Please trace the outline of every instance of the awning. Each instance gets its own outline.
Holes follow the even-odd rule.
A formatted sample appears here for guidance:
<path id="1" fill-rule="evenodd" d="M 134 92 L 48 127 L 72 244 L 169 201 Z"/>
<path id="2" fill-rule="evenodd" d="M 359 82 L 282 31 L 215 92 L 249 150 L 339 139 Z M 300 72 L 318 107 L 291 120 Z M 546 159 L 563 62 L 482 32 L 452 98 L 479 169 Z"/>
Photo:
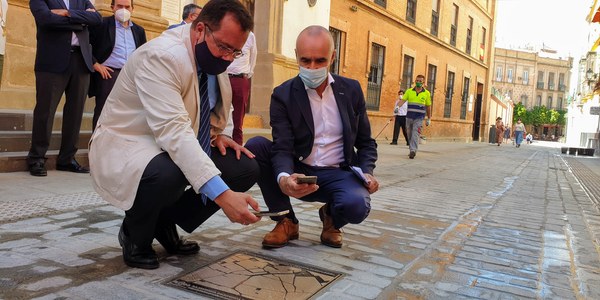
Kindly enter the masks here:
<path id="1" fill-rule="evenodd" d="M 591 48 L 590 51 L 591 52 L 595 52 L 597 47 L 600 45 L 600 36 L 594 43 Z"/>
<path id="2" fill-rule="evenodd" d="M 587 21 L 591 23 L 600 22 L 600 3 L 598 3 L 598 0 L 594 0 L 594 2 L 586 19 Z"/>

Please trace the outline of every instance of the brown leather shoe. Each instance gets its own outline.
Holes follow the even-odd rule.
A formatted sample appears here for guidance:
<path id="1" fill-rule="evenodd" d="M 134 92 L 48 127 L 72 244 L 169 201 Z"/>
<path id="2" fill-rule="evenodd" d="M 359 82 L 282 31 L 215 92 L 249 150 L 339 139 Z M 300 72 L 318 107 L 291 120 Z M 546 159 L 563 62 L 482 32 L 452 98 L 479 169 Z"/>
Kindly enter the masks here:
<path id="1" fill-rule="evenodd" d="M 287 245 L 289 240 L 298 239 L 299 235 L 299 224 L 294 224 L 292 220 L 286 217 L 279 221 L 278 222 L 273 230 L 267 234 L 265 236 L 263 240 L 262 245 L 269 248 L 279 248 Z"/>
<path id="2" fill-rule="evenodd" d="M 327 205 L 323 205 L 319 210 L 319 214 L 320 218 L 323 223 L 323 227 L 322 232 L 320 238 L 322 244 L 332 247 L 337 248 L 341 248 L 342 244 L 342 232 L 334 227 L 334 225 L 332 217 L 326 213 Z"/>

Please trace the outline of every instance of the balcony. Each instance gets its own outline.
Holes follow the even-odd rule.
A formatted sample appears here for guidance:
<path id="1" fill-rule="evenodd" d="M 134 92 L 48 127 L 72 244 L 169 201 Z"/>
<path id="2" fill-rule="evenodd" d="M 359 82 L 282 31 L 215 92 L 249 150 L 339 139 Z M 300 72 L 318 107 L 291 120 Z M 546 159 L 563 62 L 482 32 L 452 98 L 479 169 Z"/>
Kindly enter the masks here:
<path id="1" fill-rule="evenodd" d="M 544 89 L 544 83 L 542 82 L 537 82 L 537 89 Z"/>
<path id="2" fill-rule="evenodd" d="M 566 86 L 563 84 L 559 84 L 558 90 L 561 92 L 564 92 L 566 90 Z"/>

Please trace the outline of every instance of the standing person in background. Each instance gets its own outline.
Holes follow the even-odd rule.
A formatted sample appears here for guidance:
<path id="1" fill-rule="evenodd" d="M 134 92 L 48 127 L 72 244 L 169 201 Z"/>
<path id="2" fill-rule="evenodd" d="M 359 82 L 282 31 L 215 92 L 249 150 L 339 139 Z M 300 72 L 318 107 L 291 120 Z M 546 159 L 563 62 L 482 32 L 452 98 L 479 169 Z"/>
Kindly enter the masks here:
<path id="1" fill-rule="evenodd" d="M 508 143 L 510 138 L 511 138 L 511 128 L 510 124 L 506 124 L 505 126 L 504 137 L 504 142 L 507 143 Z"/>
<path id="2" fill-rule="evenodd" d="M 514 134 L 516 147 L 519 148 L 521 143 L 522 143 L 524 134 L 525 134 L 525 127 L 521 120 L 521 118 L 520 117 L 517 121 L 517 122 L 514 127 Z"/>
<path id="3" fill-rule="evenodd" d="M 94 70 L 88 27 L 101 24 L 102 18 L 89 0 L 52 1 L 38 0 L 30 0 L 29 6 L 35 20 L 37 31 L 37 47 L 34 71 L 36 80 L 36 104 L 33 113 L 33 122 L 31 146 L 27 159 L 28 166 L 31 176 L 47 176 L 47 171 L 45 166 L 46 156 L 52 133 L 52 126 L 56 111 L 61 98 L 64 92 L 66 99 L 63 110 L 63 117 L 60 149 L 56 163 L 57 170 L 81 173 L 89 173 L 88 169 L 82 166 L 75 160 L 85 102 L 89 87 L 90 75 Z"/>
<path id="4" fill-rule="evenodd" d="M 497 117 L 495 126 L 496 130 L 496 138 L 497 146 L 500 146 L 502 142 L 505 128 L 501 117 Z"/>
<path id="5" fill-rule="evenodd" d="M 243 55 L 232 62 L 227 69 L 227 71 L 231 84 L 232 91 L 233 116 L 234 129 L 233 130 L 233 138 L 238 144 L 243 145 L 243 122 L 250 93 L 251 84 L 250 79 L 252 77 L 256 63 L 257 51 L 255 37 L 251 31 L 242 50 Z"/>
<path id="6" fill-rule="evenodd" d="M 6 0 L 0 0 L 0 80 L 1 82 L 2 76 L 3 65 L 5 53 L 6 39 L 6 18 L 8 6 L 8 1 Z"/>
<path id="7" fill-rule="evenodd" d="M 90 28 L 90 42 L 92 46 L 93 57 L 95 62 L 93 66 L 95 71 L 91 76 L 89 92 L 90 97 L 95 97 L 95 106 L 93 118 L 93 128 L 95 129 L 97 122 L 106 100 L 114 85 L 121 69 L 133 51 L 146 42 L 146 36 L 144 28 L 134 23 L 130 19 L 133 8 L 133 0 L 113 0 L 111 3 L 111 8 L 113 12 L 113 16 L 104 17 L 100 26 L 95 26 Z"/>
<path id="8" fill-rule="evenodd" d="M 168 29 L 170 29 L 175 28 L 179 26 L 191 23 L 198 17 L 202 8 L 203 7 L 201 7 L 195 4 L 192 3 L 185 5 L 182 14 L 182 22 L 168 26 L 167 30 Z"/>
<path id="9" fill-rule="evenodd" d="M 423 75 L 418 75 L 416 78 L 414 87 L 408 89 L 403 96 L 403 101 L 398 105 L 403 106 L 404 102 L 408 102 L 407 114 L 406 121 L 407 131 L 409 135 L 409 158 L 413 160 L 417 153 L 420 137 L 422 124 L 425 117 L 427 120 L 425 125 L 430 126 L 431 114 L 431 98 L 430 93 L 423 85 L 425 78 Z"/>
<path id="10" fill-rule="evenodd" d="M 408 105 L 406 101 L 401 107 L 399 104 L 402 100 L 403 95 L 405 90 L 400 89 L 398 92 L 398 97 L 394 105 L 394 115 L 395 120 L 392 140 L 391 145 L 397 145 L 398 138 L 400 130 L 401 129 L 406 142 L 407 147 L 409 144 L 409 140 L 406 129 L 406 117 Z"/>

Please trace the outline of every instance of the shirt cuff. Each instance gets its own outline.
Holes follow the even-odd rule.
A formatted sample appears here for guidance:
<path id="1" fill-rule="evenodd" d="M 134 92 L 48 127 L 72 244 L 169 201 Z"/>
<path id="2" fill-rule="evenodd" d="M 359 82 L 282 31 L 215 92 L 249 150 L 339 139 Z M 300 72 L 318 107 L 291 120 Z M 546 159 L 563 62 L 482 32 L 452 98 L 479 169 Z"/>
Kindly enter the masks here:
<path id="1" fill-rule="evenodd" d="M 290 176 L 291 175 L 285 172 L 280 172 L 282 173 L 278 174 L 277 179 L 277 183 L 278 185 L 281 178 L 282 177 L 286 176 Z"/>
<path id="2" fill-rule="evenodd" d="M 229 188 L 225 182 L 224 182 L 220 176 L 214 176 L 209 180 L 200 188 L 199 192 L 207 196 L 210 200 L 214 201 L 214 199 L 224 192 L 229 189 Z"/>

